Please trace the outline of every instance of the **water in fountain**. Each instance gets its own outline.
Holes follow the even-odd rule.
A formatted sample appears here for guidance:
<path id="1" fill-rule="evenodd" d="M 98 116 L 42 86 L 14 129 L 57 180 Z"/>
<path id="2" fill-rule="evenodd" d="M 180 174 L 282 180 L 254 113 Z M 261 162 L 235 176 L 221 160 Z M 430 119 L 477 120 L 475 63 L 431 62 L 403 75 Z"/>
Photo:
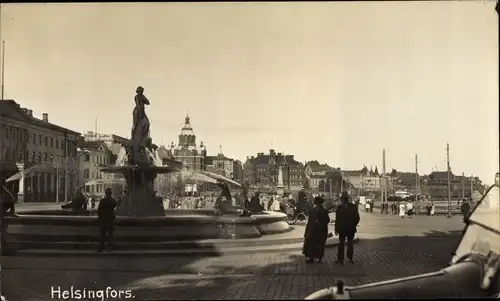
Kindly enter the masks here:
<path id="1" fill-rule="evenodd" d="M 163 164 L 162 160 L 159 156 L 158 152 L 156 149 L 154 152 L 149 149 L 146 149 L 146 153 L 149 159 L 153 166 L 162 166 Z"/>
<path id="2" fill-rule="evenodd" d="M 123 147 L 122 147 L 119 152 L 117 156 L 116 163 L 115 161 L 115 166 L 125 166 L 127 162 L 127 153 L 125 148 Z"/>

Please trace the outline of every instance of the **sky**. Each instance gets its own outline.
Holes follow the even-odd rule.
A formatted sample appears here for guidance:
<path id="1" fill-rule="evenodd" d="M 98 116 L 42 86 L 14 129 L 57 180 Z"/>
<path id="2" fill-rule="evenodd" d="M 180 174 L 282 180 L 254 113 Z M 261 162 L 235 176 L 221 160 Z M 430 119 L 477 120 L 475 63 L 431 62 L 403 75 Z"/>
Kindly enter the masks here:
<path id="1" fill-rule="evenodd" d="M 345 169 L 361 169 L 364 165 L 382 168 L 382 150 L 386 149 L 386 170 L 415 171 L 415 155 L 418 154 L 419 174 L 446 169 L 446 144 L 450 143 L 450 163 L 453 173 L 480 176 L 485 183 L 492 183 L 499 168 L 498 20 L 493 1 L 444 2 L 347 2 L 171 3 L 1 4 L 1 39 L 6 41 L 5 64 L 5 98 L 15 100 L 39 117 L 45 112 L 49 114 L 49 121 L 82 132 L 94 129 L 97 117 L 98 132 L 130 136 L 136 86 L 142 85 L 151 104 L 146 110 L 150 119 L 152 140 L 159 145 L 175 142 L 188 113 L 199 144 L 202 140 L 211 156 L 217 154 L 221 147 L 226 156 L 242 160 L 270 149 L 294 155 L 298 161 L 315 160 Z"/>

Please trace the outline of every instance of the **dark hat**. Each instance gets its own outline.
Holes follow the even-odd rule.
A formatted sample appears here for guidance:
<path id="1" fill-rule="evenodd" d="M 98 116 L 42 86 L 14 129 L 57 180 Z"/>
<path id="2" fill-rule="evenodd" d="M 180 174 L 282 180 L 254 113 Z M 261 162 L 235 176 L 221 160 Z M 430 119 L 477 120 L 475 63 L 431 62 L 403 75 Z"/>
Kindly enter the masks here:
<path id="1" fill-rule="evenodd" d="M 341 195 L 341 198 L 345 199 L 349 198 L 349 195 L 347 191 L 343 191 Z"/>
<path id="2" fill-rule="evenodd" d="M 316 204 L 320 204 L 324 203 L 324 198 L 323 198 L 319 196 L 315 197 L 313 201 L 315 205 Z"/>
<path id="3" fill-rule="evenodd" d="M 107 195 L 111 195 L 112 193 L 112 189 L 110 188 L 106 188 L 105 191 L 106 196 Z"/>

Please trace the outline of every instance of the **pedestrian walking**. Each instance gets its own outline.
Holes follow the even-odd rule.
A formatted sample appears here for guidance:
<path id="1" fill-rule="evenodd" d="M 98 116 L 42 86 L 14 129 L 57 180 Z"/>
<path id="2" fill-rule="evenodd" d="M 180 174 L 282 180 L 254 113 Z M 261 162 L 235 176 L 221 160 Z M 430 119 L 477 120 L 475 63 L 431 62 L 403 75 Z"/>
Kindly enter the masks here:
<path id="1" fill-rule="evenodd" d="M 272 203 L 272 211 L 276 212 L 280 212 L 281 210 L 281 205 L 280 201 L 278 197 L 275 197 Z"/>
<path id="2" fill-rule="evenodd" d="M 408 200 L 408 201 L 406 205 L 407 214 L 410 219 L 411 219 L 414 212 L 413 211 L 414 209 L 413 204 L 411 200 Z"/>
<path id="3" fill-rule="evenodd" d="M 464 199 L 461 206 L 460 210 L 463 215 L 463 222 L 466 223 L 467 223 L 468 218 L 471 210 L 471 207 L 469 203 L 466 199 Z"/>
<path id="4" fill-rule="evenodd" d="M 394 200 L 392 203 L 392 214 L 397 215 L 398 213 L 398 206 L 396 202 Z"/>
<path id="5" fill-rule="evenodd" d="M 98 210 L 98 219 L 100 239 L 99 246 L 99 252 L 102 252 L 106 243 L 106 249 L 110 252 L 112 241 L 114 228 L 115 214 L 115 209 L 117 205 L 117 201 L 112 197 L 112 192 L 111 188 L 106 188 L 105 192 L 105 196 L 99 203 Z"/>
<path id="6" fill-rule="evenodd" d="M 305 231 L 303 249 L 303 254 L 308 258 L 306 262 L 309 263 L 314 263 L 316 258 L 320 264 L 324 256 L 325 246 L 328 235 L 328 225 L 330 221 L 327 210 L 323 207 L 324 199 L 321 197 L 314 197 L 314 207 L 311 211 L 308 220 Z"/>
<path id="7" fill-rule="evenodd" d="M 404 218 L 406 214 L 406 207 L 404 202 L 402 200 L 399 204 L 399 216 L 402 218 Z"/>
<path id="8" fill-rule="evenodd" d="M 339 243 L 338 248 L 337 259 L 334 263 L 340 264 L 344 264 L 344 252 L 345 242 L 347 239 L 347 257 L 350 262 L 353 263 L 353 256 L 354 252 L 353 241 L 356 232 L 356 228 L 360 220 L 359 212 L 354 204 L 349 203 L 349 196 L 347 192 L 343 192 L 341 198 L 342 203 L 337 207 L 336 211 L 335 230 L 335 234 L 339 236 Z"/>
<path id="9" fill-rule="evenodd" d="M 429 216 L 431 215 L 432 207 L 432 206 L 430 202 L 429 201 L 426 207 L 427 215 Z"/>

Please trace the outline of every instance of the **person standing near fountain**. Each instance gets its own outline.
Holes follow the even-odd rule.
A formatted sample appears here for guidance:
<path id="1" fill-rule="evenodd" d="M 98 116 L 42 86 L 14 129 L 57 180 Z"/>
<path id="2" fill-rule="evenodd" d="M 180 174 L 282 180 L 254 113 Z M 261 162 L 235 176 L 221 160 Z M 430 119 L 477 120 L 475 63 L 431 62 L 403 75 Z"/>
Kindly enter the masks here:
<path id="1" fill-rule="evenodd" d="M 221 205 L 225 197 L 226 201 L 232 203 L 232 199 L 230 191 L 228 185 L 224 181 L 220 180 L 218 180 L 216 185 L 221 189 L 221 192 L 217 199 L 215 203 L 214 209 L 219 210 L 221 209 Z"/>
<path id="2" fill-rule="evenodd" d="M 112 188 L 106 188 L 105 193 L 105 197 L 99 202 L 98 211 L 98 218 L 100 239 L 98 252 L 102 252 L 106 243 L 107 250 L 110 252 L 113 235 L 115 216 L 115 209 L 117 205 L 117 201 L 112 197 Z"/>

